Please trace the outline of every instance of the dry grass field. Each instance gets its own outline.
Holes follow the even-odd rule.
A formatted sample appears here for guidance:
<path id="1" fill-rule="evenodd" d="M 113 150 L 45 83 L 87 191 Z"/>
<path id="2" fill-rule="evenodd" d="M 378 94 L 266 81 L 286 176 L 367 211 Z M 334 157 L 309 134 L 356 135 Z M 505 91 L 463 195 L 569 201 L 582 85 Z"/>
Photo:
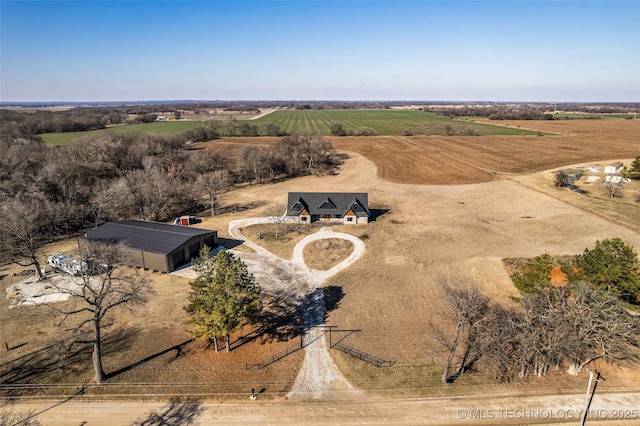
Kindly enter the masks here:
<path id="1" fill-rule="evenodd" d="M 340 239 L 324 239 L 315 242 L 306 246 L 303 252 L 305 263 L 309 268 L 319 270 L 328 270 L 346 259 L 353 250 L 353 242 Z"/>
<path id="2" fill-rule="evenodd" d="M 228 237 L 226 226 L 230 220 L 264 215 L 271 206 L 285 204 L 288 191 L 330 191 L 369 192 L 370 208 L 382 213 L 368 225 L 335 226 L 333 230 L 355 234 L 365 242 L 365 255 L 325 284 L 339 288 L 344 295 L 327 317 L 327 324 L 360 331 L 349 336 L 343 343 L 383 359 L 398 361 L 392 369 L 379 369 L 331 350 L 337 365 L 356 387 L 388 396 L 449 395 L 472 393 L 548 391 L 561 393 L 568 389 L 583 391 L 585 377 L 556 376 L 514 385 L 484 385 L 482 375 L 464 377 L 453 386 L 440 385 L 438 365 L 442 355 L 428 333 L 428 322 L 441 320 L 441 297 L 433 281 L 441 273 L 468 275 L 478 280 L 494 303 L 513 303 L 509 297 L 517 294 L 502 264 L 502 258 L 530 257 L 546 252 L 555 255 L 576 255 L 599 239 L 619 237 L 640 250 L 640 208 L 632 203 L 631 191 L 625 199 L 603 200 L 594 191 L 581 195 L 552 187 L 552 171 L 565 166 L 595 162 L 606 165 L 613 159 L 628 159 L 640 154 L 640 122 L 628 120 L 506 123 L 559 134 L 555 136 L 500 137 L 332 138 L 339 151 L 348 155 L 338 174 L 324 177 L 312 176 L 264 185 L 249 185 L 224 195 L 222 215 L 204 220 L 199 226 L 218 229 L 222 238 Z M 252 387 L 266 389 L 265 395 L 278 397 L 292 384 L 302 359 L 301 351 L 261 371 L 244 371 L 245 362 L 256 362 L 292 344 L 287 335 L 256 336 L 229 354 L 217 353 L 199 343 L 186 342 L 184 310 L 189 282 L 184 278 L 152 273 L 157 293 L 145 307 L 118 320 L 108 338 L 115 342 L 108 347 L 104 362 L 107 372 L 119 371 L 101 391 L 115 394 L 193 391 L 233 397 Z M 0 373 L 3 383 L 75 383 L 85 381 L 91 376 L 88 353 L 79 354 L 74 364 L 56 368 L 42 364 L 28 357 L 57 338 L 48 311 L 27 306 L 8 309 L 5 298 L 0 304 L 0 340 L 8 341 L 14 349 L 0 353 Z M 249 228 L 244 235 L 289 260 L 296 242 L 306 235 L 301 233 L 271 242 L 269 228 Z M 640 385 L 638 369 L 620 370 L 600 365 L 607 379 L 598 390 Z M 232 154 L 244 143 L 269 144 L 273 139 L 244 140 L 235 138 L 212 141 L 199 147 Z M 333 247 L 309 247 L 313 250 L 331 250 L 327 265 L 311 265 L 320 269 L 342 259 L 349 248 L 337 244 Z M 19 278 L 11 276 L 14 269 L 0 271 L 2 289 Z M 63 247 L 42 251 L 44 256 Z M 264 232 L 265 238 L 257 240 L 257 232 Z M 225 211 L 228 206 L 237 207 L 236 212 Z"/>

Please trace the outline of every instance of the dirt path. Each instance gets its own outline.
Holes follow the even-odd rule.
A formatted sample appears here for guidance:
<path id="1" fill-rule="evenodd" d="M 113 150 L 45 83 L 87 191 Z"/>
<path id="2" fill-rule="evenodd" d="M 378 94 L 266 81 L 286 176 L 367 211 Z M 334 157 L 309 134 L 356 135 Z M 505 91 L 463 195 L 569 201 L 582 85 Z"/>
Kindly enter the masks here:
<path id="1" fill-rule="evenodd" d="M 364 252 L 364 243 L 358 238 L 352 235 L 333 231 L 329 228 L 323 228 L 319 231 L 306 237 L 295 246 L 292 260 L 283 260 L 262 247 L 245 239 L 240 229 L 254 224 L 269 223 L 269 218 L 251 218 L 231 221 L 229 225 L 229 234 L 236 239 L 243 240 L 245 245 L 253 249 L 256 253 L 235 252 L 247 265 L 250 271 L 259 281 L 265 292 L 287 298 L 298 303 L 307 337 L 312 343 L 305 347 L 305 356 L 302 367 L 287 398 L 294 400 L 329 400 L 362 398 L 362 392 L 355 390 L 343 376 L 335 365 L 328 351 L 321 327 L 324 323 L 324 317 L 326 310 L 321 286 L 328 279 L 357 260 Z M 346 259 L 329 270 L 321 271 L 308 268 L 304 261 L 303 252 L 305 245 L 315 241 L 328 238 L 344 239 L 353 243 L 354 249 Z"/>

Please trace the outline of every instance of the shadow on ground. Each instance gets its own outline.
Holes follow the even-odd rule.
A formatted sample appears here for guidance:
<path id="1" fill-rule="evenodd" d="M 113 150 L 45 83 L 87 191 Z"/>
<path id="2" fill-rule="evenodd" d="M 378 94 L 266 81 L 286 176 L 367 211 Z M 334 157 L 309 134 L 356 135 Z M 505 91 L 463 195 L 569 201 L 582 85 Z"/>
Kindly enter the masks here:
<path id="1" fill-rule="evenodd" d="M 134 422 L 131 426 L 152 426 L 187 425 L 191 425 L 195 423 L 202 413 L 206 410 L 198 400 L 188 400 L 172 399 L 167 405 L 157 412 L 150 413 L 145 419 Z"/>
<path id="2" fill-rule="evenodd" d="M 240 204 L 236 203 L 221 207 L 216 211 L 220 214 L 225 213 L 237 213 L 256 209 L 264 206 L 267 203 L 264 201 L 255 201 L 250 203 L 244 204 Z"/>
<path id="3" fill-rule="evenodd" d="M 374 222 L 381 216 L 387 213 L 391 209 L 370 209 L 370 213 L 369 222 Z"/>
<path id="4" fill-rule="evenodd" d="M 112 378 L 116 376 L 131 370 L 168 353 L 175 351 L 174 359 L 180 357 L 184 348 L 194 340 L 190 339 L 168 348 L 146 357 L 138 361 L 113 372 L 107 374 L 107 379 Z"/>
<path id="5" fill-rule="evenodd" d="M 33 384 L 46 382 L 54 383 L 72 374 L 92 371 L 91 365 L 92 344 L 86 342 L 73 342 L 66 336 L 60 336 L 57 340 L 50 341 L 48 345 L 0 364 L 0 384 L 5 385 L 12 385 L 28 383 Z M 140 332 L 136 329 L 124 329 L 108 334 L 102 343 L 104 350 L 103 357 L 126 350 L 136 338 Z M 8 395 L 14 392 L 22 393 L 26 390 L 17 387 L 3 389 L 3 394 Z"/>
<path id="6" fill-rule="evenodd" d="M 218 243 L 220 247 L 224 247 L 226 249 L 232 249 L 244 243 L 244 241 L 243 240 L 239 240 L 226 238 L 218 238 Z"/>
<path id="7" fill-rule="evenodd" d="M 329 286 L 325 287 L 320 287 L 309 293 L 304 297 L 298 307 L 299 313 L 302 318 L 305 327 L 313 327 L 323 325 L 328 313 L 338 308 L 345 294 L 340 286 Z"/>
<path id="8" fill-rule="evenodd" d="M 231 350 L 236 349 L 259 338 L 263 344 L 278 341 L 287 341 L 304 334 L 307 327 L 323 325 L 328 313 L 338 308 L 345 294 L 340 286 L 329 286 L 316 289 L 302 298 L 299 303 L 294 304 L 279 298 L 271 297 L 266 301 L 261 320 L 261 326 L 229 343 Z"/>
<path id="9" fill-rule="evenodd" d="M 240 336 L 230 343 L 231 350 L 238 348 L 259 338 L 263 344 L 278 341 L 287 341 L 301 333 L 300 327 L 301 323 L 297 313 L 297 306 L 280 298 L 270 296 L 264 302 L 264 307 L 261 315 L 260 326 L 245 335 Z"/>

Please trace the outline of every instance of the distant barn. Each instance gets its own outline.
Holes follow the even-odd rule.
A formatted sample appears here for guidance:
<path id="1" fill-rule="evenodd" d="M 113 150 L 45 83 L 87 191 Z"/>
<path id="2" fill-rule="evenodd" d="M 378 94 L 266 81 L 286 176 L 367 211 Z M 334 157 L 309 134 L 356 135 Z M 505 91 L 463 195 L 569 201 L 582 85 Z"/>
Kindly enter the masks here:
<path id="1" fill-rule="evenodd" d="M 205 244 L 213 250 L 218 244 L 217 231 L 179 226 L 147 221 L 132 220 L 121 222 L 107 222 L 93 229 L 87 230 L 84 235 L 78 238 L 78 243 L 81 249 L 86 242 L 90 242 L 114 245 L 121 245 L 120 251 L 122 262 L 126 264 L 168 273 L 191 262 L 193 258 L 198 256 L 200 250 Z"/>

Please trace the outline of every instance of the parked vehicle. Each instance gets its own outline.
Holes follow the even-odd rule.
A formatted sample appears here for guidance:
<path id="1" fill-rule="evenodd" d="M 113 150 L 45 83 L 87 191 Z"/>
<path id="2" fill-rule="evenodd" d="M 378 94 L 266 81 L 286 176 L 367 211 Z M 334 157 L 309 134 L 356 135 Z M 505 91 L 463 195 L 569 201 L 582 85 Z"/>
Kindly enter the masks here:
<path id="1" fill-rule="evenodd" d="M 61 254 L 55 254 L 48 257 L 48 264 L 53 268 L 59 271 L 75 276 L 80 275 L 87 272 L 88 268 L 87 262 L 83 261 Z"/>
<path id="2" fill-rule="evenodd" d="M 194 216 L 183 216 L 176 218 L 173 222 L 174 225 L 185 226 L 189 226 L 193 224 L 200 223 L 202 220 Z"/>

